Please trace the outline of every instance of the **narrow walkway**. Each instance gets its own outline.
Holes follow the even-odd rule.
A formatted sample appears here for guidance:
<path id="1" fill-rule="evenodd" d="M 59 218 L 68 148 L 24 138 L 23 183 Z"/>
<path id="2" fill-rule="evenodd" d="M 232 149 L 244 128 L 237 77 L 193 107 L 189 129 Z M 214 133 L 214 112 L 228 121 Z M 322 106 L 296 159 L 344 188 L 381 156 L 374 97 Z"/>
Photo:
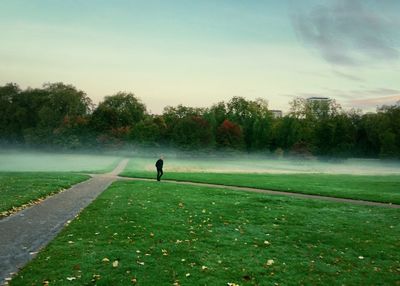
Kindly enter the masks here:
<path id="1" fill-rule="evenodd" d="M 304 199 L 322 200 L 327 201 L 342 203 L 346 203 L 358 205 L 372 206 L 390 208 L 400 208 L 400 205 L 396 204 L 389 203 L 385 203 L 370 201 L 332 197 L 320 195 L 303 194 L 299 193 L 269 190 L 246 187 L 223 185 L 205 183 L 201 183 L 185 181 L 163 180 L 162 182 L 178 184 L 189 185 L 201 186 L 233 190 L 237 191 L 241 191 L 261 193 L 272 195 L 276 195 L 292 197 Z M 155 181 L 155 179 L 135 178 L 123 177 L 117 176 L 118 179 L 122 180 L 151 181 Z"/>
<path id="2" fill-rule="evenodd" d="M 89 204 L 114 181 L 118 179 L 117 175 L 124 169 L 129 160 L 122 160 L 114 170 L 107 174 L 95 176 L 88 180 L 78 184 L 65 191 L 48 198 L 41 203 L 37 205 L 30 207 L 15 214 L 0 220 L 0 285 L 6 282 L 6 279 L 16 272 L 30 260 L 31 260 L 38 251 L 52 240 L 68 221 L 72 219 L 84 208 Z"/>

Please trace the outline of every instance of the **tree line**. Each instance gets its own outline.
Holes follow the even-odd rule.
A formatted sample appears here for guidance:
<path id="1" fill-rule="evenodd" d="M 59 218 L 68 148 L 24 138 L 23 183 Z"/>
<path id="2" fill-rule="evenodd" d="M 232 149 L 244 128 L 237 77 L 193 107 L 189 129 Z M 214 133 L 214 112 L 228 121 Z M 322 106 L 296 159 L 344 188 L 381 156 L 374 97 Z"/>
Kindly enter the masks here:
<path id="1" fill-rule="evenodd" d="M 7 144 L 37 147 L 42 146 L 71 149 L 104 147 L 109 148 L 118 148 L 128 145 L 155 147 L 165 146 L 188 150 L 212 151 L 217 150 L 259 151 L 281 155 L 288 154 L 306 156 L 332 156 L 341 157 L 400 158 L 400 103 L 390 106 L 380 106 L 375 113 L 364 114 L 356 110 L 345 111 L 335 100 L 311 100 L 303 98 L 296 98 L 290 102 L 290 112 L 282 117 L 275 117 L 268 107 L 267 101 L 262 99 L 248 100 L 242 97 L 233 97 L 229 101 L 216 103 L 208 108 L 187 107 L 182 105 L 165 107 L 161 115 L 150 114 L 141 100 L 132 93 L 120 92 L 106 97 L 96 107 L 86 93 L 73 86 L 62 83 L 48 83 L 39 88 L 21 89 L 18 85 L 10 83 L 0 87 L 0 141 Z"/>

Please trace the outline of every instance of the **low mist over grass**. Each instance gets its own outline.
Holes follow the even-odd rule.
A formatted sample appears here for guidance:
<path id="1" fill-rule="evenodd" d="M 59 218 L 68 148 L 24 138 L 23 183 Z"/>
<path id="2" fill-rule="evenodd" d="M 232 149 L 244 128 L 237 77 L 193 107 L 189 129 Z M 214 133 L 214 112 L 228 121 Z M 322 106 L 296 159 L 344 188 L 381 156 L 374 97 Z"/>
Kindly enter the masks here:
<path id="1" fill-rule="evenodd" d="M 0 153 L 0 172 L 10 171 L 17 172 L 23 171 L 28 172 L 32 171 L 37 172 L 104 172 L 112 170 L 120 159 L 120 157 L 113 155 L 90 154 L 78 153 L 58 153 L 38 152 L 30 151 L 32 152 L 13 150 L 2 150 Z"/>
<path id="2" fill-rule="evenodd" d="M 155 171 L 155 162 L 162 154 L 164 158 L 164 169 L 168 172 L 190 172 L 235 173 L 258 173 L 283 174 L 306 173 L 343 174 L 368 175 L 400 175 L 400 161 L 396 160 L 364 159 L 345 159 L 329 158 L 319 159 L 315 157 L 301 157 L 275 156 L 263 153 L 227 152 L 188 152 L 167 148 L 139 148 L 133 147 L 115 151 L 93 152 L 89 150 L 78 152 L 53 152 L 6 149 L 0 150 L 0 172 L 8 171 L 63 172 L 67 171 L 80 172 L 107 172 L 114 168 L 119 160 L 123 157 L 131 158 L 125 171 Z"/>
<path id="3" fill-rule="evenodd" d="M 387 161 L 376 159 L 334 159 L 334 158 L 323 160 L 299 158 L 279 158 L 262 154 L 244 155 L 229 155 L 225 154 L 204 156 L 198 156 L 193 152 L 191 156 L 187 154 L 183 155 L 179 153 L 167 153 L 164 157 L 164 167 L 166 172 L 195 172 L 238 173 L 271 173 L 276 174 L 311 173 L 338 174 L 377 175 L 400 174 L 400 161 Z M 126 170 L 129 171 L 154 171 L 154 165 L 157 155 L 153 157 L 138 157 L 133 155 Z"/>

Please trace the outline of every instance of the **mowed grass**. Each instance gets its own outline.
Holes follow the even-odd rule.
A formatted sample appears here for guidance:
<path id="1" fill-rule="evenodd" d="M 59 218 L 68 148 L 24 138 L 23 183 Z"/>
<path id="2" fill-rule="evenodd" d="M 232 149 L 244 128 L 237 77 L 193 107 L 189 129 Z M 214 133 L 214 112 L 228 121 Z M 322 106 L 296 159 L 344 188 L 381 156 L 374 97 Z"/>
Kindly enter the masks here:
<path id="1" fill-rule="evenodd" d="M 226 285 L 230 283 L 245 285 L 395 285 L 400 284 L 400 210 L 324 202 L 225 190 L 204 187 L 152 182 L 120 182 L 115 183 L 103 193 L 68 226 L 30 263 L 11 281 L 11 285 Z"/>
<path id="2" fill-rule="evenodd" d="M 340 175 L 318 174 L 261 174 L 239 173 L 213 173 L 169 172 L 166 168 L 162 179 L 167 180 L 187 181 L 235 186 L 240 186 L 281 191 L 345 198 L 400 204 L 400 175 L 379 175 L 375 176 L 367 175 Z M 135 170 L 129 167 L 120 175 L 128 177 L 155 178 L 155 172 L 141 171 Z"/>
<path id="3" fill-rule="evenodd" d="M 89 175 L 66 173 L 56 173 L 34 172 L 0 172 L 0 218 L 7 215 L 14 210 L 18 210 L 22 205 L 31 204 L 40 199 L 51 195 L 89 178 Z"/>

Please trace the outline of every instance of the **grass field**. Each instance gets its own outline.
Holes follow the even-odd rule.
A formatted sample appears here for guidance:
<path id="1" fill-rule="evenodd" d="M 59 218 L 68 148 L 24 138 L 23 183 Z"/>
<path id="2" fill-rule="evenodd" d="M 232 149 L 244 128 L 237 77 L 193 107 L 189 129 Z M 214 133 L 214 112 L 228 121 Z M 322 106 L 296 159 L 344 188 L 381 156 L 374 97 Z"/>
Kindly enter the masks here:
<path id="1" fill-rule="evenodd" d="M 0 218 L 9 214 L 9 213 L 20 209 L 20 207 L 27 204 L 31 204 L 40 199 L 58 192 L 90 177 L 86 175 L 67 173 L 53 173 L 17 172 L 0 172 Z"/>
<path id="2" fill-rule="evenodd" d="M 60 233 L 56 239 L 46 248 L 11 281 L 11 285 L 226 285 L 230 283 L 245 285 L 394 285 L 400 284 L 400 214 L 398 210 L 314 201 L 193 186 L 186 186 L 153 182 L 116 182 L 107 190 L 76 219 Z"/>
<path id="3" fill-rule="evenodd" d="M 238 173 L 234 174 L 216 173 L 197 173 L 185 172 L 185 173 L 165 171 L 163 179 L 168 180 L 188 181 L 197 182 L 250 187 L 265 189 L 329 196 L 336 197 L 357 199 L 400 204 L 400 176 L 394 175 L 375 176 L 345 175 L 309 174 L 252 174 Z M 129 168 L 122 173 L 122 176 L 132 177 L 155 178 L 155 172 L 141 171 L 135 171 Z"/>

